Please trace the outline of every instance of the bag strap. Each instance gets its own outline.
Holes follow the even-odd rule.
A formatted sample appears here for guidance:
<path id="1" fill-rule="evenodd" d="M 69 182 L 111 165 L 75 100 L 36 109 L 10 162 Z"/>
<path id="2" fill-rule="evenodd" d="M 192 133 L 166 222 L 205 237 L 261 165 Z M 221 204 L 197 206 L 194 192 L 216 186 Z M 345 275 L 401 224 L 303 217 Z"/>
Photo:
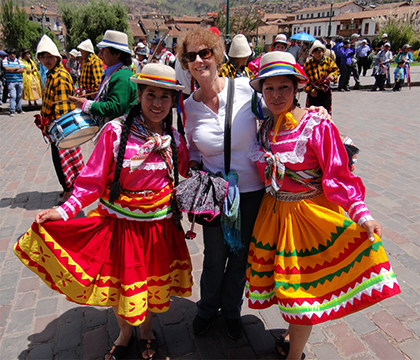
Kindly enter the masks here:
<path id="1" fill-rule="evenodd" d="M 224 139 L 225 175 L 226 175 L 230 172 L 231 152 L 231 130 L 232 116 L 233 102 L 234 90 L 235 86 L 234 79 L 228 78 L 228 89 L 227 100 L 225 120 Z"/>

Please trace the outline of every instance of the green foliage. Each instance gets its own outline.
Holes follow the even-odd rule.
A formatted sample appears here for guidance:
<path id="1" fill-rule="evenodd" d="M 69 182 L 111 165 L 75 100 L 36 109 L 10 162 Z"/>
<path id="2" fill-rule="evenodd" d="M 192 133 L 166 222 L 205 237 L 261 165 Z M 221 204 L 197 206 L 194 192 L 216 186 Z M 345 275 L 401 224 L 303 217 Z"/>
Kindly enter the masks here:
<path id="1" fill-rule="evenodd" d="M 415 50 L 414 44 L 420 45 L 420 19 L 417 13 L 413 11 L 407 13 L 394 15 L 390 13 L 386 16 L 381 16 L 375 19 L 380 28 L 378 39 L 382 36 L 383 32 L 388 34 L 388 39 L 391 43 L 391 51 L 396 52 L 405 44 L 411 44 Z"/>
<path id="2" fill-rule="evenodd" d="M 128 7 L 120 1 L 111 3 L 105 0 L 93 0 L 85 5 L 77 5 L 63 1 L 59 5 L 59 10 L 62 15 L 63 22 L 67 29 L 66 42 L 66 50 L 70 50 L 86 39 L 90 39 L 94 45 L 101 41 L 106 30 L 111 29 L 127 33 L 129 37 L 129 45 L 134 42 L 128 23 Z"/>
<path id="3" fill-rule="evenodd" d="M 27 32 L 28 34 L 28 23 L 30 22 L 26 17 L 25 11 L 16 4 L 14 7 L 14 0 L 3 0 L 1 5 L 0 16 L 0 21 L 2 28 L 4 38 L 3 40 L 6 48 L 13 48 L 19 51 L 23 47 L 28 47 Z"/>
<path id="4" fill-rule="evenodd" d="M 244 6 L 244 7 L 236 9 L 236 11 L 230 11 L 229 32 L 229 37 L 232 38 L 237 34 L 244 34 L 249 39 L 251 35 L 251 32 L 257 28 L 258 23 L 260 19 L 260 16 L 253 6 Z M 226 37 L 226 13 L 224 5 L 219 11 L 217 15 L 217 27 Z"/>

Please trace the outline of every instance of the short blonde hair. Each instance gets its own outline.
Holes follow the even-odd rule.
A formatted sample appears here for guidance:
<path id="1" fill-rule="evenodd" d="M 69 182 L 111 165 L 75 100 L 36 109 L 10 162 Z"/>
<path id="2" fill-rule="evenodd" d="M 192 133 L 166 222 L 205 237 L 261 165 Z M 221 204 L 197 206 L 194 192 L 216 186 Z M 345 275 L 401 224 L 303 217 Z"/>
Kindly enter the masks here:
<path id="1" fill-rule="evenodd" d="M 181 66 L 184 70 L 188 70 L 188 64 L 183 57 L 183 53 L 187 53 L 187 46 L 190 44 L 200 45 L 204 45 L 209 48 L 213 49 L 213 55 L 216 59 L 217 65 L 221 65 L 223 60 L 224 54 L 224 46 L 222 41 L 220 38 L 207 28 L 200 27 L 188 32 L 181 42 L 181 46 L 178 47 L 178 59 L 180 59 Z"/>

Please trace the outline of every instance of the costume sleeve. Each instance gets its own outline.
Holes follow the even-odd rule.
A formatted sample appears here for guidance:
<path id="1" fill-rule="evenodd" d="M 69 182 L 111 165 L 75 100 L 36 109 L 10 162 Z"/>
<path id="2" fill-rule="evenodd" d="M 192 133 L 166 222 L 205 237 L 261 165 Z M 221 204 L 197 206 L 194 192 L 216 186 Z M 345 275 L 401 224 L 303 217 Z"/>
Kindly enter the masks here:
<path id="1" fill-rule="evenodd" d="M 119 137 L 114 129 L 115 124 L 109 123 L 100 136 L 89 160 L 77 178 L 74 184 L 74 189 L 70 198 L 62 205 L 57 210 L 64 220 L 72 219 L 82 208 L 87 206 L 96 200 L 104 193 L 110 174 L 114 158 L 113 149 L 114 151 L 114 143 L 118 142 Z"/>
<path id="2" fill-rule="evenodd" d="M 54 89 L 53 102 L 56 104 L 53 105 L 54 109 L 54 114 L 53 116 L 55 120 L 62 116 L 75 109 L 75 105 L 67 101 L 61 101 L 68 98 L 70 96 L 74 96 L 74 91 L 73 84 L 70 77 L 68 73 L 63 69 L 60 73 L 54 80 L 53 89 Z M 60 101 L 59 104 L 54 102 Z"/>
<path id="3" fill-rule="evenodd" d="M 107 117 L 111 119 L 115 118 L 124 114 L 129 107 L 130 104 L 135 103 L 137 92 L 136 85 L 131 81 L 129 77 L 124 78 L 119 73 L 118 76 L 111 76 L 108 86 L 108 93 L 105 102 L 99 102 L 87 100 L 82 109 L 84 112 L 98 116 Z"/>
<path id="4" fill-rule="evenodd" d="M 312 85 L 314 78 L 314 72 L 313 65 L 312 61 L 306 61 L 303 67 L 306 74 L 310 80 L 308 84 L 309 85 L 306 85 L 304 89 L 306 93 L 310 93 L 314 88 Z"/>
<path id="5" fill-rule="evenodd" d="M 329 64 L 328 75 L 333 75 L 335 80 L 339 78 L 338 77 L 340 73 L 340 71 L 336 63 L 331 59 L 329 59 Z"/>
<path id="6" fill-rule="evenodd" d="M 331 121 L 323 120 L 319 125 L 315 127 L 311 142 L 317 155 L 323 174 L 322 184 L 325 196 L 331 201 L 341 206 L 347 212 L 351 219 L 361 225 L 366 221 L 373 219 L 369 211 L 364 202 L 365 192 L 365 188 L 360 177 L 353 176 L 348 167 L 348 156 L 337 129 Z"/>
<path id="7" fill-rule="evenodd" d="M 101 61 L 98 57 L 98 59 L 92 62 L 92 66 L 91 67 L 93 79 L 92 84 L 92 92 L 97 91 L 101 83 L 103 74 L 103 66 Z"/>

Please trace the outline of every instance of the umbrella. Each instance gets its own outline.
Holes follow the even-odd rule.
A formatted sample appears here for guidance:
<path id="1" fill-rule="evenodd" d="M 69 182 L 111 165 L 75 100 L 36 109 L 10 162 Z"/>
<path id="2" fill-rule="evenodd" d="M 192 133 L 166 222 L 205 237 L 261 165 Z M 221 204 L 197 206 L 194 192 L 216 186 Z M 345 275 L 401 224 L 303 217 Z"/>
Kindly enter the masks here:
<path id="1" fill-rule="evenodd" d="M 312 42 L 316 40 L 316 38 L 311 35 L 304 32 L 300 32 L 300 33 L 295 34 L 289 38 L 292 39 L 301 41 Z"/>

